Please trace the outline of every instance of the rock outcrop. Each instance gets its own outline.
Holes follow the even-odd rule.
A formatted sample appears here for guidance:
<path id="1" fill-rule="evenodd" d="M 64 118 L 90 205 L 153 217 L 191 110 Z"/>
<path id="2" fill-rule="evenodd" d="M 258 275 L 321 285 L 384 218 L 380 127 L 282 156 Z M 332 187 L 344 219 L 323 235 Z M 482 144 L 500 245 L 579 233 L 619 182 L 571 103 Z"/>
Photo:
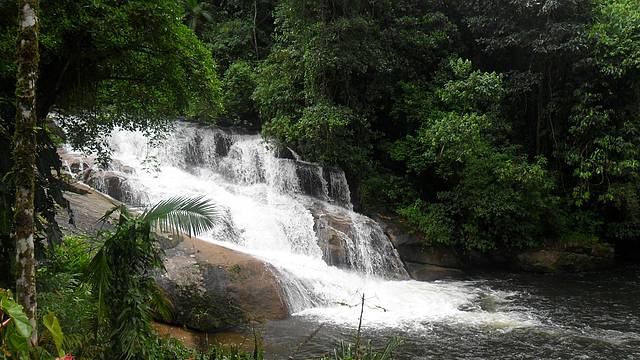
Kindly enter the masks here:
<path id="1" fill-rule="evenodd" d="M 135 173 L 135 169 L 116 160 L 111 160 L 107 169 L 101 169 L 96 163 L 96 158 L 89 156 L 88 157 L 60 152 L 59 153 L 68 173 L 71 177 L 81 181 L 93 188 L 123 203 L 138 205 L 145 203 L 148 200 L 145 194 L 134 190 L 134 186 L 131 185 L 128 175 Z"/>
<path id="2" fill-rule="evenodd" d="M 462 270 L 465 266 L 464 260 L 453 248 L 442 246 L 427 246 L 423 237 L 419 234 L 412 231 L 395 217 L 382 215 L 379 214 L 374 218 L 383 228 L 385 232 L 397 250 L 409 273 L 413 279 L 421 281 L 430 281 L 435 280 L 461 277 L 465 274 Z"/>
<path id="3" fill-rule="evenodd" d="M 614 264 L 614 260 L 615 253 L 613 247 L 605 244 L 593 244 L 595 245 L 573 246 L 567 246 L 560 248 L 556 248 L 533 250 L 522 252 L 514 256 L 513 261 L 514 268 L 522 271 L 548 273 L 567 272 L 580 272 L 593 271 L 611 268 Z"/>
<path id="4" fill-rule="evenodd" d="M 268 265 L 248 255 L 196 239 L 184 237 L 174 248 L 168 249 L 165 265 L 167 271 L 157 277 L 158 283 L 166 292 L 174 307 L 174 317 L 170 323 L 185 326 L 191 329 L 209 332 L 236 327 L 251 321 L 261 321 L 287 318 L 288 310 L 272 268 Z"/>
<path id="5" fill-rule="evenodd" d="M 336 216 L 336 214 L 322 212 L 312 208 L 312 214 L 314 218 L 314 227 L 318 240 L 318 244 L 323 252 L 323 258 L 326 263 L 330 265 L 342 268 L 348 268 L 349 264 L 346 251 L 347 241 L 347 235 L 350 230 L 350 220 Z"/>
<path id="6" fill-rule="evenodd" d="M 393 245 L 389 241 L 386 235 L 380 226 L 370 218 L 351 212 L 345 208 L 314 201 L 306 205 L 314 219 L 314 228 L 319 246 L 323 253 L 323 260 L 330 265 L 346 269 L 354 270 L 372 275 L 383 276 L 390 279 L 408 279 L 409 276 Z"/>

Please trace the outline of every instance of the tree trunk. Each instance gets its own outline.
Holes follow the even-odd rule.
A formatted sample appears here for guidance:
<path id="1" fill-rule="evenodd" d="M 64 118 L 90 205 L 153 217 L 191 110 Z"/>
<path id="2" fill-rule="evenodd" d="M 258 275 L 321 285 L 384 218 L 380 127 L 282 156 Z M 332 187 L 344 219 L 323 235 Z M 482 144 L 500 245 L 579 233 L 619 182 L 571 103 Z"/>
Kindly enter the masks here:
<path id="1" fill-rule="evenodd" d="M 253 36 L 254 46 L 255 48 L 256 60 L 260 60 L 259 56 L 259 52 L 257 36 L 257 16 L 258 12 L 257 5 L 257 0 L 254 0 L 254 8 L 253 29 Z"/>
<path id="2" fill-rule="evenodd" d="M 17 39 L 17 51 L 16 120 L 13 157 L 14 163 L 14 174 L 16 194 L 14 213 L 14 229 L 16 249 L 16 299 L 23 306 L 33 329 L 31 340 L 32 345 L 37 345 L 36 308 L 36 290 L 34 244 L 34 205 L 36 158 L 36 86 L 38 75 L 39 54 L 38 47 L 38 19 L 37 14 L 38 0 L 19 0 L 19 27 Z"/>

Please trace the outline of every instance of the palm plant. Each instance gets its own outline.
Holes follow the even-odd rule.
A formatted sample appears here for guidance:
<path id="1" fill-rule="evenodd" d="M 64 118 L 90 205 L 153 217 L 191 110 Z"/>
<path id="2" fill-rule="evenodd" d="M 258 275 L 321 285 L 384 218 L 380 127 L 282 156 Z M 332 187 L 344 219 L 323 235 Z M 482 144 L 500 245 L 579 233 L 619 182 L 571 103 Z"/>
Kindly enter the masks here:
<path id="1" fill-rule="evenodd" d="M 90 263 L 90 276 L 95 293 L 98 297 L 98 329 L 105 325 L 109 331 L 108 336 L 113 358 L 122 359 L 145 359 L 149 342 L 153 340 L 152 317 L 154 310 L 164 317 L 169 315 L 167 303 L 154 279 L 154 274 L 164 270 L 163 262 L 164 252 L 154 235 L 153 231 L 177 233 L 197 234 L 211 229 L 215 224 L 216 214 L 215 205 L 203 197 L 190 198 L 184 197 L 175 197 L 159 202 L 140 215 L 133 214 L 124 206 L 114 207 L 100 220 L 105 221 L 116 211 L 120 214 L 117 226 L 114 232 L 108 232 L 103 235 L 104 242 Z"/>

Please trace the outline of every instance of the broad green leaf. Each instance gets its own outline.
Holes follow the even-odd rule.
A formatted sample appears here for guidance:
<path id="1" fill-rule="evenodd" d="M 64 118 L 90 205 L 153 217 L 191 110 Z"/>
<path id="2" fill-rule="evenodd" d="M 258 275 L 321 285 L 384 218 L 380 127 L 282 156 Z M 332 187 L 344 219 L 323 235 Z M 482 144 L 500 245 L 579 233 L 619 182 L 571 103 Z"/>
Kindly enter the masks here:
<path id="1" fill-rule="evenodd" d="M 45 326 L 51 335 L 54 341 L 55 346 L 59 356 L 63 356 L 66 354 L 62 348 L 63 341 L 64 339 L 64 335 L 58 320 L 54 313 L 50 312 L 42 318 Z"/>
<path id="2" fill-rule="evenodd" d="M 9 335 L 6 339 L 9 351 L 19 356 L 19 358 L 27 358 L 26 355 L 28 352 L 28 341 L 29 337 L 25 337 L 20 334 L 16 331 L 15 323 L 12 321 L 7 331 Z"/>
<path id="3" fill-rule="evenodd" d="M 12 319 L 12 322 L 15 326 L 17 331 L 22 337 L 29 338 L 31 335 L 32 328 L 29 322 L 28 318 L 24 312 L 22 306 L 11 300 L 2 302 L 2 308 L 5 313 Z"/>

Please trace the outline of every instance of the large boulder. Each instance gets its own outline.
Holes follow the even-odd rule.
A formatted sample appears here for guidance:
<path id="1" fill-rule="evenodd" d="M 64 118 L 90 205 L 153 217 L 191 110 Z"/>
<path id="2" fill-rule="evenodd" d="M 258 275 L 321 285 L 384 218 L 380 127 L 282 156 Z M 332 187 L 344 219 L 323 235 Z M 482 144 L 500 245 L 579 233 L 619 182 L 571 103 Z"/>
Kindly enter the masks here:
<path id="1" fill-rule="evenodd" d="M 170 323 L 201 331 L 216 331 L 235 327 L 251 321 L 263 321 L 287 318 L 288 309 L 273 269 L 267 264 L 248 255 L 194 238 L 183 238 L 174 248 L 168 249 L 165 263 L 166 273 L 159 275 L 156 279 L 168 296 L 174 307 L 174 315 Z"/>
<path id="2" fill-rule="evenodd" d="M 351 223 L 350 219 L 338 216 L 339 215 L 320 211 L 312 207 L 312 214 L 314 218 L 314 227 L 318 240 L 318 244 L 323 252 L 323 260 L 330 265 L 342 268 L 348 268 L 349 264 L 346 250 L 348 233 L 350 232 Z"/>
<path id="3" fill-rule="evenodd" d="M 387 215 L 377 215 L 375 218 L 377 222 L 381 224 L 385 232 L 398 251 L 399 254 L 403 261 L 419 264 L 431 265 L 440 267 L 460 269 L 464 267 L 465 263 L 460 255 L 451 247 L 435 245 L 428 245 L 423 235 L 413 231 L 396 217 Z"/>
<path id="4" fill-rule="evenodd" d="M 83 181 L 95 189 L 117 200 L 130 205 L 142 205 L 148 202 L 148 198 L 145 192 L 141 190 L 139 185 L 135 183 L 135 179 L 130 178 L 124 173 L 120 171 L 93 169 L 94 168 L 84 171 L 82 177 Z"/>
<path id="5" fill-rule="evenodd" d="M 312 201 L 306 205 L 314 219 L 314 229 L 317 236 L 318 245 L 323 252 L 323 259 L 330 265 L 395 279 L 408 279 L 409 276 L 395 249 L 382 229 L 375 221 L 367 217 L 353 213 L 342 207 L 331 205 L 318 201 Z"/>

